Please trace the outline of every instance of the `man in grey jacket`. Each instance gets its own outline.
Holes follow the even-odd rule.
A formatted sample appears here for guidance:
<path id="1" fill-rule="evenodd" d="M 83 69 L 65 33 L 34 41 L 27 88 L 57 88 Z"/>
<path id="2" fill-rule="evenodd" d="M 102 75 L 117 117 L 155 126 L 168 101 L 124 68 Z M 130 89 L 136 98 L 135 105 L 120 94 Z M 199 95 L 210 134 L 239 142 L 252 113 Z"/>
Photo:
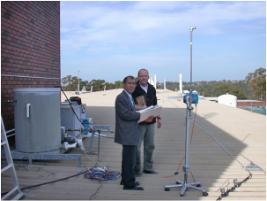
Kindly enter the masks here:
<path id="1" fill-rule="evenodd" d="M 115 128 L 115 142 L 121 144 L 122 144 L 122 168 L 121 172 L 122 178 L 121 182 L 124 190 L 143 190 L 143 188 L 139 186 L 139 182 L 135 181 L 135 172 L 134 170 L 136 161 L 137 147 L 139 141 L 140 136 L 140 132 L 138 127 L 138 123 L 137 123 L 140 118 L 140 113 L 136 112 L 134 103 L 133 99 L 131 95 L 135 88 L 135 80 L 133 76 L 128 76 L 123 79 L 124 90 L 117 96 L 115 104 L 116 119 Z"/>

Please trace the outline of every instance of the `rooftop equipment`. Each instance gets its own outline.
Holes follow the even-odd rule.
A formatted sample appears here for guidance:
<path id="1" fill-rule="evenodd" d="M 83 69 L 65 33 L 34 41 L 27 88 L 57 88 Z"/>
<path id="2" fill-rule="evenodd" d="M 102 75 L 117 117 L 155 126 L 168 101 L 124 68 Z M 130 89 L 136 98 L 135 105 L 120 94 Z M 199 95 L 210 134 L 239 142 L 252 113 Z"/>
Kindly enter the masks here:
<path id="1" fill-rule="evenodd" d="M 81 165 L 81 154 L 60 154 L 62 130 L 61 132 L 60 107 L 60 88 L 19 88 L 14 90 L 15 114 L 16 149 L 12 151 L 12 155 L 13 159 L 27 159 L 31 165 L 32 160 L 78 160 Z"/>
<path id="2" fill-rule="evenodd" d="M 16 147 L 17 151 L 31 153 L 52 151 L 59 152 L 61 144 L 60 125 L 60 88 L 20 88 L 14 90 L 15 94 L 15 119 L 16 141 Z"/>

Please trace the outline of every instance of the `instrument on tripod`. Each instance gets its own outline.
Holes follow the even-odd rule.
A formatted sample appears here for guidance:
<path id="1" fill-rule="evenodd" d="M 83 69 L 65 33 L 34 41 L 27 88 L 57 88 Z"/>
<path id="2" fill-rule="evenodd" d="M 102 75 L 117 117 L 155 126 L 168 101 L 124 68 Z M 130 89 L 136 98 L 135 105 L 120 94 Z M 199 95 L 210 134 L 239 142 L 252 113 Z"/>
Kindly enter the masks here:
<path id="1" fill-rule="evenodd" d="M 197 104 L 198 102 L 198 94 L 192 91 L 192 32 L 197 28 L 195 27 L 190 27 L 190 88 L 189 93 L 185 94 L 183 98 L 183 101 L 186 105 L 186 120 L 185 139 L 185 143 L 184 164 L 183 169 L 184 175 L 184 179 L 182 182 L 177 180 L 175 184 L 167 185 L 164 186 L 165 191 L 169 191 L 172 188 L 180 188 L 180 196 L 184 196 L 185 192 L 189 189 L 193 189 L 199 191 L 201 191 L 203 196 L 208 196 L 207 190 L 201 186 L 201 183 L 197 182 L 189 183 L 188 180 L 188 174 L 190 169 L 189 160 L 189 132 L 192 114 L 192 110 L 193 110 L 192 104 Z"/>

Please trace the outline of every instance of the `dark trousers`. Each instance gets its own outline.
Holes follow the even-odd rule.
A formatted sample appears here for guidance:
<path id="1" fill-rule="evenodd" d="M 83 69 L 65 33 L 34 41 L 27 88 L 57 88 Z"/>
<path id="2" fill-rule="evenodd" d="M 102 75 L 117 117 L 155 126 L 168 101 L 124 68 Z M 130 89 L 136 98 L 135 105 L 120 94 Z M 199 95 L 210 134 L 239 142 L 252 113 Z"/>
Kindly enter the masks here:
<path id="1" fill-rule="evenodd" d="M 123 145 L 122 154 L 122 181 L 124 186 L 130 188 L 135 186 L 135 170 L 134 170 L 136 162 L 136 158 L 137 146 L 133 145 Z"/>

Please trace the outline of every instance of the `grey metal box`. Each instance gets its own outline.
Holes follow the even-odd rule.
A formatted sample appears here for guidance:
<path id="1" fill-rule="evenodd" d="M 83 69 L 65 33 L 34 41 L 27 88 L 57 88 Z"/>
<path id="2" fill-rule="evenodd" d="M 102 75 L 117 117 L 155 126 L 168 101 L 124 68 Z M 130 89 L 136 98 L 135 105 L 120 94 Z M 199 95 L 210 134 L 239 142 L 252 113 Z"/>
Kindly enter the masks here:
<path id="1" fill-rule="evenodd" d="M 60 88 L 20 88 L 14 90 L 15 100 L 15 119 L 16 141 L 16 147 L 17 151 L 32 153 L 41 152 L 58 151 L 61 145 L 60 124 Z"/>

